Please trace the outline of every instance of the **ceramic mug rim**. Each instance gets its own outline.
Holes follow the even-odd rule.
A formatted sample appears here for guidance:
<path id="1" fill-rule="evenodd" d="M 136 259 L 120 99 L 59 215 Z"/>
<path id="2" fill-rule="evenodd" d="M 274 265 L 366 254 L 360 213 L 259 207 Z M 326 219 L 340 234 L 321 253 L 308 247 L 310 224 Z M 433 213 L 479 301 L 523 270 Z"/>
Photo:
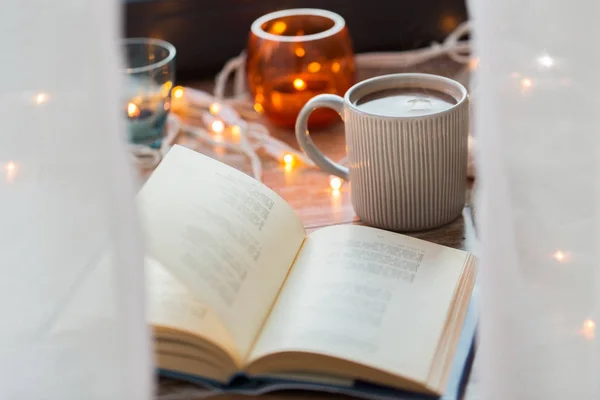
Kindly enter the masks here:
<path id="1" fill-rule="evenodd" d="M 461 84 L 455 80 L 434 74 L 418 73 L 398 73 L 378 76 L 358 82 L 348 90 L 344 96 L 344 100 L 345 106 L 352 110 L 354 113 L 369 117 L 385 120 L 420 120 L 433 118 L 437 118 L 446 114 L 451 113 L 466 102 L 469 96 L 466 88 Z M 444 85 L 448 88 L 454 88 L 461 96 L 452 96 L 456 99 L 457 103 L 446 109 L 441 111 L 428 114 L 414 115 L 402 115 L 394 116 L 375 114 L 364 110 L 354 104 L 352 97 L 357 91 L 381 82 L 391 82 L 390 88 L 397 87 L 403 87 L 402 83 L 410 83 L 413 85 L 407 85 L 406 88 L 411 88 L 420 87 L 415 83 L 435 83 Z M 445 91 L 442 89 L 436 87 L 436 90 Z M 452 95 L 452 93 L 447 94 Z"/>
<path id="2" fill-rule="evenodd" d="M 251 32 L 260 38 L 270 40 L 281 42 L 304 42 L 322 39 L 330 37 L 340 32 L 345 26 L 345 19 L 340 15 L 331 11 L 314 8 L 297 8 L 272 12 L 264 15 L 255 20 L 251 26 Z M 313 34 L 300 36 L 288 36 L 278 35 L 267 32 L 262 28 L 263 24 L 275 19 L 285 17 L 293 17 L 295 16 L 317 16 L 329 19 L 333 22 L 333 26 L 321 32 Z"/>

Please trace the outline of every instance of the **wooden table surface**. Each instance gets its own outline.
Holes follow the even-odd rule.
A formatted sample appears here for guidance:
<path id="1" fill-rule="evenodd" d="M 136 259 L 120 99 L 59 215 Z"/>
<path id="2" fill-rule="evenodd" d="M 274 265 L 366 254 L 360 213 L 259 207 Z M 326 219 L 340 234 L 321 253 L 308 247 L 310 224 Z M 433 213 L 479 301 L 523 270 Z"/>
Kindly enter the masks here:
<path id="1" fill-rule="evenodd" d="M 354 213 L 350 197 L 349 182 L 344 185 L 337 195 L 329 187 L 330 176 L 318 170 L 299 166 L 287 169 L 280 163 L 263 156 L 263 182 L 287 201 L 296 212 L 309 232 L 326 226 L 338 224 L 357 224 L 361 223 Z M 471 201 L 474 182 L 470 182 L 466 205 L 462 216 L 448 225 L 433 230 L 415 233 L 411 233 L 411 236 L 448 246 L 475 252 L 477 244 L 474 223 L 474 209 Z M 431 62 L 406 70 L 381 70 L 359 71 L 359 80 L 372 76 L 395 72 L 427 72 L 451 77 L 468 86 L 468 72 L 464 67 L 445 59 L 438 59 Z M 335 160 L 345 157 L 345 141 L 343 124 L 339 122 L 329 127 L 311 133 L 313 139 L 326 155 Z M 193 385 L 162 378 L 159 383 L 157 400 L 194 400 L 200 398 L 204 392 Z M 225 162 L 245 172 L 250 173 L 250 164 L 244 155 L 226 153 L 221 149 L 197 142 L 191 143 L 189 138 L 183 138 L 183 142 L 203 153 Z M 286 392 L 267 395 L 263 397 L 270 400 L 278 400 L 308 398 L 315 400 L 324 399 L 350 399 L 347 397 L 322 394 L 297 392 Z M 272 135 L 294 146 L 298 147 L 292 130 L 277 128 L 266 123 Z M 464 398 L 468 400 L 478 399 L 475 388 L 478 367 L 474 367 Z M 188 84 L 210 92 L 212 86 L 212 82 L 193 82 Z M 214 399 L 242 400 L 247 397 L 236 395 L 210 397 Z"/>

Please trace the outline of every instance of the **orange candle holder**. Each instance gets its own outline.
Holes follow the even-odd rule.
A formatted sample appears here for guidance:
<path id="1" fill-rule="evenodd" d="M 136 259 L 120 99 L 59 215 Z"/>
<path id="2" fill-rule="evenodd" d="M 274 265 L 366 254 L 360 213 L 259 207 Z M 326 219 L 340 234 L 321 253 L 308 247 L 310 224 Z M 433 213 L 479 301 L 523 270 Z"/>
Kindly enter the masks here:
<path id="1" fill-rule="evenodd" d="M 307 101 L 318 94 L 329 93 L 343 95 L 355 83 L 355 64 L 351 40 L 344 19 L 339 15 L 329 11 L 317 9 L 291 9 L 271 13 L 260 17 L 252 25 L 248 43 L 246 70 L 249 91 L 253 97 L 256 110 L 263 113 L 278 126 L 293 127 L 298 114 Z M 324 126 L 335 120 L 336 114 L 333 110 L 321 109 L 312 113 L 308 123 L 310 127 Z"/>

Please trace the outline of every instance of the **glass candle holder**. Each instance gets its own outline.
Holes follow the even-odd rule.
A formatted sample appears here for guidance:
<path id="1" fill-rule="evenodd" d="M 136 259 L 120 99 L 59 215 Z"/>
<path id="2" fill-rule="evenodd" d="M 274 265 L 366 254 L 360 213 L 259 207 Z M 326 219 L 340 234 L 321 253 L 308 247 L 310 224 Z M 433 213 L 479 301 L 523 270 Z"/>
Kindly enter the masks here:
<path id="1" fill-rule="evenodd" d="M 165 41 L 147 38 L 132 38 L 123 40 L 123 45 L 125 54 L 127 79 L 126 79 L 124 112 L 128 122 L 128 133 L 130 142 L 138 144 L 145 144 L 154 147 L 160 146 L 164 133 L 164 129 L 170 107 L 171 93 L 175 77 L 175 59 L 176 51 L 173 45 Z"/>
<path id="2" fill-rule="evenodd" d="M 342 95 L 355 83 L 355 68 L 352 44 L 344 19 L 338 14 L 328 11 L 316 9 L 291 9 L 271 13 L 260 17 L 252 25 L 248 43 L 246 68 L 249 91 L 254 98 L 256 110 L 265 114 L 271 121 L 280 126 L 293 127 L 298 114 L 307 101 L 316 95 L 326 93 Z M 333 110 L 321 109 L 313 112 L 309 120 L 309 127 L 326 126 L 337 117 Z"/>

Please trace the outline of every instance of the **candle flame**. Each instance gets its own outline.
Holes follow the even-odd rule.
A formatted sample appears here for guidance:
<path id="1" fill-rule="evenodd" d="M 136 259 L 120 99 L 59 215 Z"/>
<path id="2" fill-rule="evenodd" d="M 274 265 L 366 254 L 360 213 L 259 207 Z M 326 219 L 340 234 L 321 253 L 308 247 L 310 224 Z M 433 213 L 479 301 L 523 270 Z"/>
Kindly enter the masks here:
<path id="1" fill-rule="evenodd" d="M 259 103 L 255 103 L 253 108 L 254 108 L 255 111 L 259 113 L 262 113 L 264 110 L 263 106 Z"/>
<path id="2" fill-rule="evenodd" d="M 133 102 L 129 102 L 127 108 L 127 113 L 130 118 L 138 117 L 140 115 L 140 111 L 138 106 L 134 103 Z"/>
<path id="3" fill-rule="evenodd" d="M 273 33 L 279 35 L 283 33 L 287 29 L 287 25 L 285 22 L 281 21 L 278 21 L 274 23 L 271 29 L 271 33 Z"/>
<path id="4" fill-rule="evenodd" d="M 300 47 L 298 47 L 295 49 L 295 53 L 297 57 L 304 57 L 306 53 L 304 48 Z"/>
<path id="5" fill-rule="evenodd" d="M 306 87 L 306 82 L 300 78 L 296 78 L 293 82 L 293 86 L 298 90 L 304 90 Z"/>
<path id="6" fill-rule="evenodd" d="M 318 72 L 319 71 L 321 67 L 320 63 L 316 62 L 310 62 L 307 67 L 309 72 L 314 73 Z"/>

